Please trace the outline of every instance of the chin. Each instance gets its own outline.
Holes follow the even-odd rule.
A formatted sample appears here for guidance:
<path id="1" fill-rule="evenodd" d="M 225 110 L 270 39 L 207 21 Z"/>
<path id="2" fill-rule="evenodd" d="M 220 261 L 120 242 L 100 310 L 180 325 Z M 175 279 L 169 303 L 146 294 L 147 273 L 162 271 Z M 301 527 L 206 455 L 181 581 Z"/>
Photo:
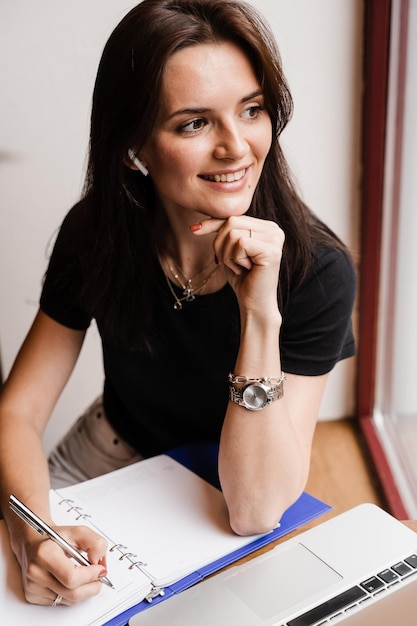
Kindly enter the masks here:
<path id="1" fill-rule="evenodd" d="M 250 207 L 252 201 L 252 197 L 248 200 L 247 198 L 236 201 L 232 203 L 220 203 L 213 207 L 213 209 L 205 212 L 210 212 L 210 216 L 214 218 L 225 219 L 234 216 L 241 216 L 246 214 Z"/>
<path id="2" fill-rule="evenodd" d="M 243 204 L 239 206 L 240 207 L 225 209 L 224 211 L 218 213 L 220 214 L 219 215 L 215 217 L 218 217 L 221 219 L 227 219 L 234 216 L 242 216 L 246 214 L 250 207 L 250 203 L 249 205 L 241 203 Z"/>

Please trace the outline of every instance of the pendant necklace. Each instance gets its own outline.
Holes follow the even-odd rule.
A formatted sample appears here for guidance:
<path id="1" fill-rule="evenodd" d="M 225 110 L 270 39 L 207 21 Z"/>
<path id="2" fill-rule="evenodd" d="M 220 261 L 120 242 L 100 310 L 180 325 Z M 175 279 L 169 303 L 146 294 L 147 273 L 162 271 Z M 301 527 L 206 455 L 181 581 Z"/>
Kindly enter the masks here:
<path id="1" fill-rule="evenodd" d="M 218 265 L 198 284 L 193 286 L 193 282 L 205 271 L 213 264 L 211 263 L 204 268 L 193 278 L 187 277 L 180 268 L 174 269 L 173 265 L 169 264 L 169 269 L 175 281 L 178 282 L 183 292 L 183 297 L 178 298 L 171 284 L 169 277 L 165 273 L 165 276 L 169 289 L 175 300 L 175 302 L 173 306 L 175 310 L 182 310 L 183 307 L 182 302 L 191 302 L 195 300 L 195 296 L 200 294 L 205 286 L 218 269 Z"/>

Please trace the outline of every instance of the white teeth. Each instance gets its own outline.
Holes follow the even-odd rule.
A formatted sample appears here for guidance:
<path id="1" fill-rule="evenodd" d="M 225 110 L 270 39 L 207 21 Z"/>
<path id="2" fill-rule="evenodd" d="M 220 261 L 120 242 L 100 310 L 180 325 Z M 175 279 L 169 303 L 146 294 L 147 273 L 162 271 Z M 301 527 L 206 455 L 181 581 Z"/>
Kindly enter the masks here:
<path id="1" fill-rule="evenodd" d="M 234 173 L 220 174 L 203 176 L 207 180 L 217 182 L 234 182 L 240 180 L 245 174 L 245 169 L 239 171 Z"/>

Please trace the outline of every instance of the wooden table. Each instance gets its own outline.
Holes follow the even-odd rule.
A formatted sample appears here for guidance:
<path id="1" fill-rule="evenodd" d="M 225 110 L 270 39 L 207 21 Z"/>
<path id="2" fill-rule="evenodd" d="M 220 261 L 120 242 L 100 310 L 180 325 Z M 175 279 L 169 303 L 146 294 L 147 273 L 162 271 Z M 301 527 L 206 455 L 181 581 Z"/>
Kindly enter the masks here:
<path id="1" fill-rule="evenodd" d="M 322 522 L 362 503 L 369 502 L 385 508 L 383 500 L 379 492 L 377 482 L 370 471 L 365 452 L 361 445 L 356 423 L 353 419 L 341 419 L 343 420 L 324 421 L 317 423 L 313 444 L 310 473 L 306 488 L 307 492 L 332 506 L 332 511 L 278 540 L 262 548 L 255 553 L 244 558 L 241 562 L 249 560 L 255 556 L 271 549 L 276 545 Z M 404 520 L 405 524 L 417 533 L 417 520 Z"/>

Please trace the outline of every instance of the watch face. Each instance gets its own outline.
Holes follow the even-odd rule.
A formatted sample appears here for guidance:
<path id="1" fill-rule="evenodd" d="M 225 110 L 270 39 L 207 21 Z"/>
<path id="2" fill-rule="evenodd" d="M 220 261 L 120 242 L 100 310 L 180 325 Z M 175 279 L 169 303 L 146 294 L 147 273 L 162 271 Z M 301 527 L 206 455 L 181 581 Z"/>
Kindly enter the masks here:
<path id="1" fill-rule="evenodd" d="M 242 397 L 245 404 L 247 408 L 254 410 L 258 410 L 264 408 L 268 401 L 267 391 L 266 387 L 260 384 L 251 384 L 244 389 Z"/>

